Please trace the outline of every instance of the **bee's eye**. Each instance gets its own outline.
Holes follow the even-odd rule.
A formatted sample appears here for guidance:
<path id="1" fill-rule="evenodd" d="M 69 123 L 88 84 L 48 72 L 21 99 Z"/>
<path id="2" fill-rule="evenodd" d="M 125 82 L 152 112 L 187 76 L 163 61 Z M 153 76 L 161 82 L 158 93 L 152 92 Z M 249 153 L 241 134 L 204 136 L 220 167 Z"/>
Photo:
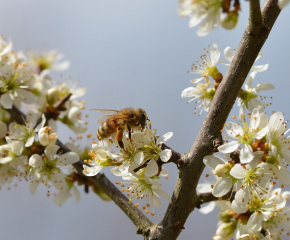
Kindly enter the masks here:
<path id="1" fill-rule="evenodd" d="M 133 118 L 135 116 L 132 114 L 130 114 L 130 118 Z"/>

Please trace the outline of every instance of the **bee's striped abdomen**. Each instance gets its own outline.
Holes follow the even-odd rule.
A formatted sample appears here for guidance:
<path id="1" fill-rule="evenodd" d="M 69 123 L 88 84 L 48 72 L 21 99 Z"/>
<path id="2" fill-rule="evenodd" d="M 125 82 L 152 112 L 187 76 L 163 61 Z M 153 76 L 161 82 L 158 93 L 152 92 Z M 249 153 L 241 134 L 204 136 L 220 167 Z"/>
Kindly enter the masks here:
<path id="1" fill-rule="evenodd" d="M 108 119 L 98 128 L 97 135 L 98 139 L 101 140 L 105 138 L 107 138 L 111 136 L 111 135 L 117 131 L 117 128 L 118 126 L 114 120 Z"/>

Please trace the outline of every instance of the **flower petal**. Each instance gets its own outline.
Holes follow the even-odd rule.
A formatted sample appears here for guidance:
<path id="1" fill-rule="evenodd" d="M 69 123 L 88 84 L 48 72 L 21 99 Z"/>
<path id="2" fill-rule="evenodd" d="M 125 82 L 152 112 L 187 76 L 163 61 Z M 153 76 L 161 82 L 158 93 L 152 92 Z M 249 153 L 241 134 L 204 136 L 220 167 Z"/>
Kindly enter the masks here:
<path id="1" fill-rule="evenodd" d="M 161 144 L 165 142 L 170 139 L 173 135 L 173 132 L 169 132 L 163 135 L 164 136 L 159 137 L 157 141 L 157 145 Z"/>
<path id="2" fill-rule="evenodd" d="M 241 148 L 240 155 L 240 162 L 244 164 L 247 163 L 251 162 L 252 161 L 254 157 L 253 150 L 251 146 L 247 144 L 246 144 Z"/>
<path id="3" fill-rule="evenodd" d="M 189 87 L 185 89 L 184 89 L 181 94 L 182 99 L 183 98 L 190 97 L 199 97 L 203 95 L 204 93 L 203 91 L 198 88 L 194 87 Z"/>
<path id="4" fill-rule="evenodd" d="M 68 187 L 68 186 L 65 179 L 65 175 L 60 171 L 53 171 L 53 173 L 49 176 L 51 176 L 50 180 L 56 189 L 60 191 L 66 190 Z"/>
<path id="5" fill-rule="evenodd" d="M 243 168 L 240 164 L 236 164 L 230 171 L 230 175 L 237 179 L 241 179 L 245 178 L 247 174 L 247 170 Z"/>
<path id="6" fill-rule="evenodd" d="M 29 159 L 29 165 L 33 167 L 39 167 L 43 166 L 43 160 L 40 155 L 36 154 L 32 155 Z"/>
<path id="7" fill-rule="evenodd" d="M 212 193 L 215 197 L 221 197 L 228 193 L 230 190 L 232 186 L 232 182 L 230 178 L 221 178 L 214 186 Z"/>
<path id="8" fill-rule="evenodd" d="M 172 153 L 171 149 L 166 149 L 164 150 L 159 153 L 159 155 L 160 159 L 164 162 L 166 162 L 171 158 L 172 154 Z"/>
<path id="9" fill-rule="evenodd" d="M 231 141 L 231 142 L 224 144 L 218 147 L 218 150 L 223 153 L 231 153 L 238 149 L 239 145 L 240 144 L 236 141 Z"/>
<path id="10" fill-rule="evenodd" d="M 138 152 L 134 157 L 134 161 L 137 165 L 141 165 L 143 163 L 144 159 L 144 153 L 142 152 Z"/>
<path id="11" fill-rule="evenodd" d="M 8 93 L 3 93 L 5 94 L 1 95 L 0 102 L 3 107 L 7 109 L 11 109 L 13 104 L 14 96 L 12 94 Z"/>
<path id="12" fill-rule="evenodd" d="M 146 167 L 144 174 L 145 176 L 150 177 L 155 176 L 158 172 L 158 165 L 154 159 L 151 159 L 147 166 Z"/>
<path id="13" fill-rule="evenodd" d="M 65 166 L 70 165 L 79 161 L 79 157 L 77 153 L 73 152 L 70 152 L 60 155 L 56 163 L 59 166 Z"/>
<path id="14" fill-rule="evenodd" d="M 46 156 L 49 160 L 53 160 L 55 155 L 57 152 L 59 148 L 59 146 L 55 145 L 50 145 L 46 147 L 45 151 L 44 151 Z"/>
<path id="15" fill-rule="evenodd" d="M 203 159 L 203 163 L 208 167 L 214 170 L 215 169 L 217 165 L 221 164 L 225 164 L 225 161 L 224 161 L 218 157 L 211 155 L 206 155 Z"/>
<path id="16" fill-rule="evenodd" d="M 213 211 L 216 205 L 215 202 L 210 202 L 210 203 L 203 207 L 199 209 L 199 213 L 200 212 L 203 214 L 208 214 L 208 213 Z"/>

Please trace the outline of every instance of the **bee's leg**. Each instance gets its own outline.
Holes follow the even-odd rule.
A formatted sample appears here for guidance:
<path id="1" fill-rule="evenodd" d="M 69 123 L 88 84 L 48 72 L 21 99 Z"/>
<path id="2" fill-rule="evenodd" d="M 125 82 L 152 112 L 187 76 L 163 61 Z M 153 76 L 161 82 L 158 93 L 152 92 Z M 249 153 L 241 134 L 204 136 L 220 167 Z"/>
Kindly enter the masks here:
<path id="1" fill-rule="evenodd" d="M 124 130 L 119 127 L 118 128 L 116 136 L 116 140 L 117 140 L 120 147 L 125 151 L 123 141 L 122 143 L 123 132 Z"/>
<path id="2" fill-rule="evenodd" d="M 127 125 L 128 132 L 129 136 L 130 141 L 131 139 L 131 129 L 129 125 Z"/>
<path id="3" fill-rule="evenodd" d="M 148 119 L 149 130 L 151 130 L 151 122 L 148 118 L 147 121 Z M 147 124 L 146 123 L 146 125 L 147 125 Z M 147 128 L 148 130 L 148 127 Z"/>

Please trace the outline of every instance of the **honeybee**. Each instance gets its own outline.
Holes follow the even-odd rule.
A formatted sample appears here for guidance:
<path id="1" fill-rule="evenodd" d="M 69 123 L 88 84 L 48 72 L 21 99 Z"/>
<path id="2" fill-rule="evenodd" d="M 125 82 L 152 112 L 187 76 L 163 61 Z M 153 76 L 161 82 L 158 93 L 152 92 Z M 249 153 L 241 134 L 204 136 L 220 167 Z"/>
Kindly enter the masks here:
<path id="1" fill-rule="evenodd" d="M 141 128 L 141 132 L 145 128 L 147 119 L 149 121 L 147 114 L 144 109 L 138 108 L 140 109 L 130 108 L 125 108 L 118 111 L 119 110 L 96 109 L 91 109 L 100 112 L 107 112 L 96 120 L 97 124 L 98 123 L 102 125 L 98 128 L 97 134 L 97 138 L 102 141 L 104 138 L 108 138 L 116 132 L 117 132 L 116 136 L 116 140 L 117 140 L 120 147 L 124 149 L 124 145 L 122 141 L 123 133 L 126 130 L 129 134 L 129 139 L 131 139 L 131 133 L 132 129 L 137 128 Z"/>

